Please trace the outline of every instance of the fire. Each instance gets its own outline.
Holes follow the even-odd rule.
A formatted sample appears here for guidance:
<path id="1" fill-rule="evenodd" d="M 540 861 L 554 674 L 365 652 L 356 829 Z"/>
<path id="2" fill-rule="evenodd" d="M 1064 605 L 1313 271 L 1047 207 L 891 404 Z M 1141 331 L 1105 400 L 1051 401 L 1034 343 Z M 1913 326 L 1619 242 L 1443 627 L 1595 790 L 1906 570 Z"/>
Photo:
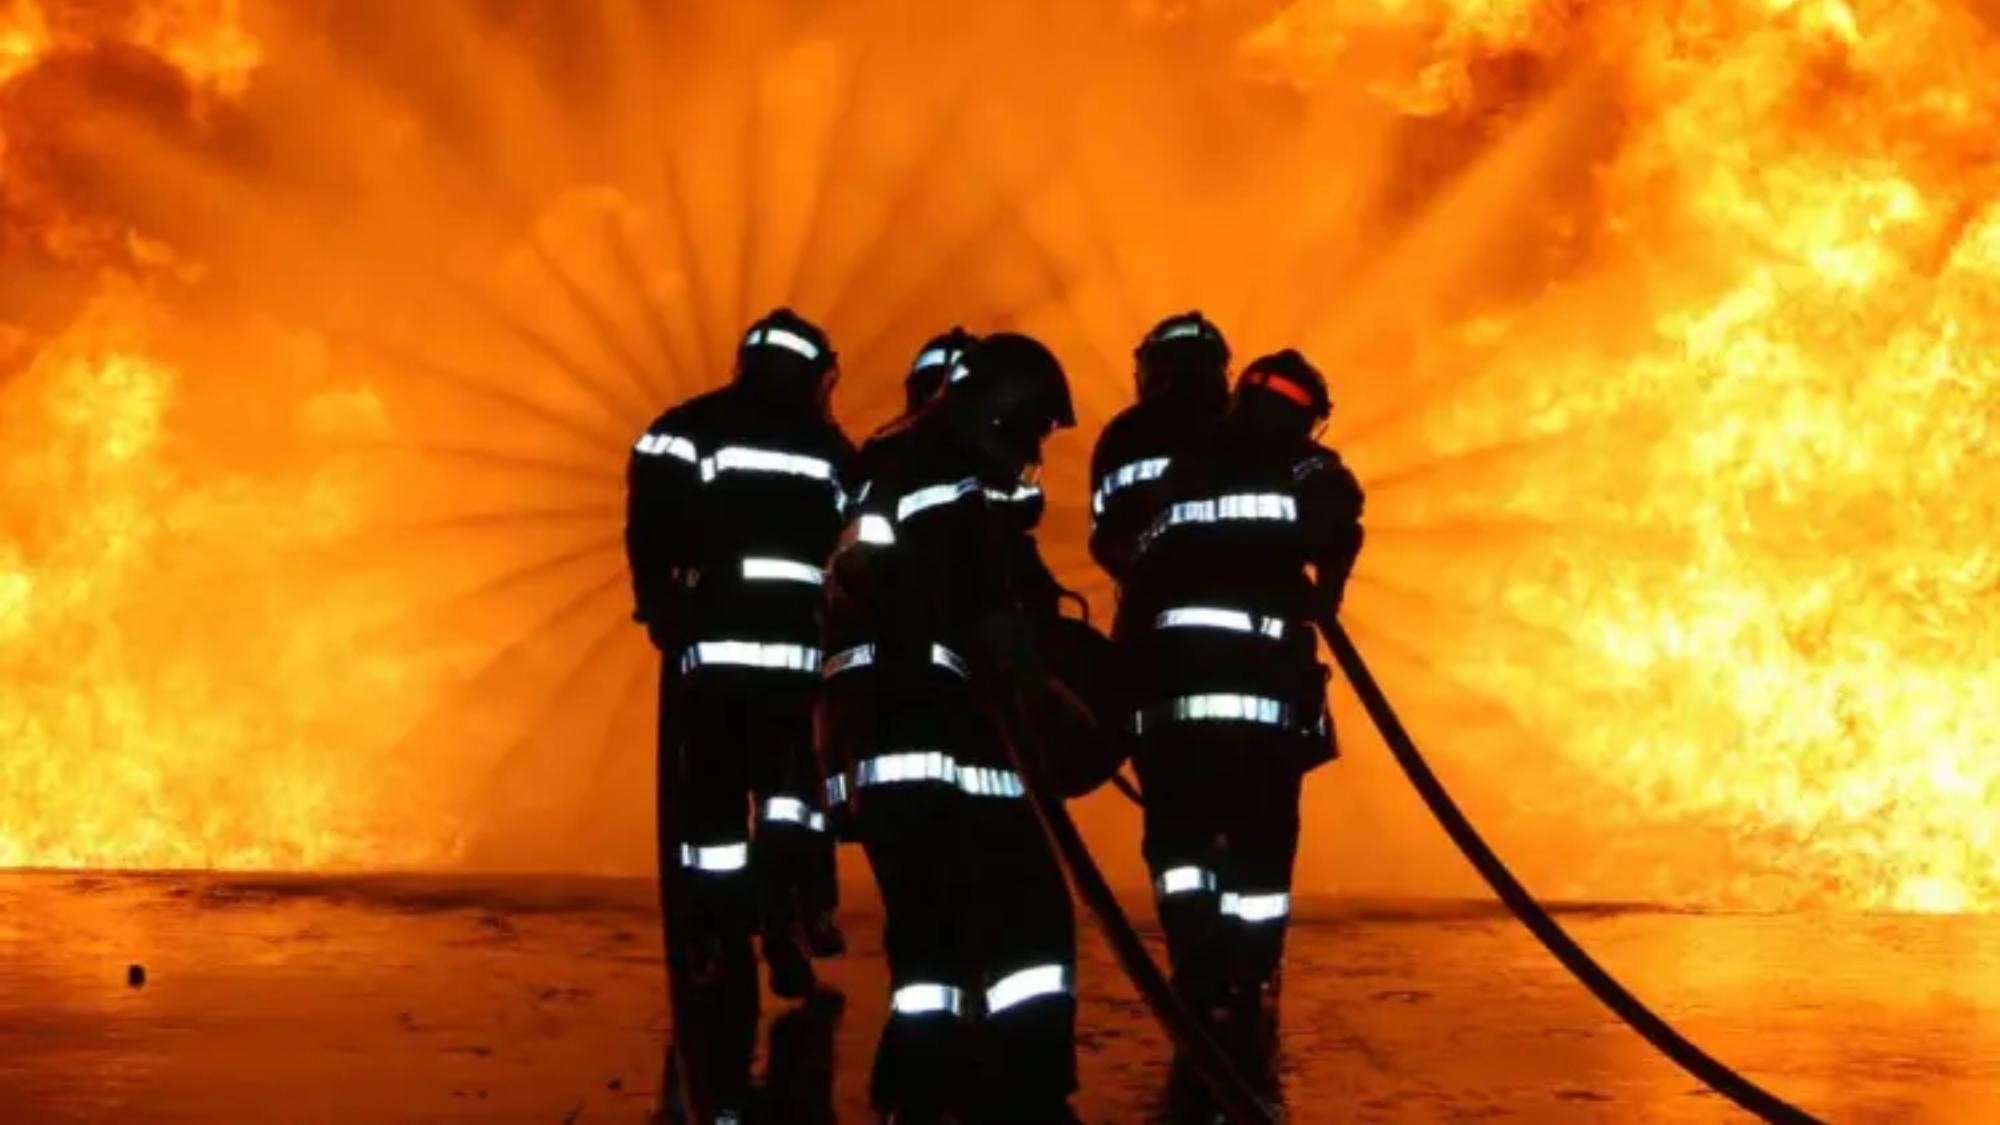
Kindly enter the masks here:
<path id="1" fill-rule="evenodd" d="M 271 564 L 352 532 L 351 490 L 321 469 L 298 474 L 270 466 L 257 478 L 215 472 L 175 445 L 188 437 L 172 416 L 186 405 L 183 373 L 161 356 L 171 333 L 138 295 L 107 290 L 10 382 L 2 416 L 11 441 L 1 476 L 8 500 L 0 509 L 0 675 L 9 687 L 0 709 L 0 770 L 9 799 L 0 818 L 0 864 L 237 867 L 367 866 L 448 857 L 451 843 L 394 814 L 393 764 L 363 753 L 383 721 L 397 730 L 417 703 L 397 684 L 411 669 L 383 667 L 354 637 L 372 598 L 349 589 L 300 586 Z M 13 499 L 64 496 L 61 506 Z M 350 713 L 365 698 L 373 714 Z"/>
<path id="2" fill-rule="evenodd" d="M 2000 381 L 2000 44 L 1980 17 L 1944 0 L 1689 0 L 1672 6 L 1552 0 L 1298 0 L 1274 6 L 1170 2 L 1049 6 L 1067 49 L 999 1 L 921 25 L 936 51 L 911 59 L 903 26 L 852 0 L 799 25 L 778 5 L 601 5 L 388 5 L 353 18 L 298 2 L 0 3 L 0 249 L 0 295 L 36 294 L 30 313 L 0 316 L 8 447 L 0 451 L 0 863 L 274 866 L 492 864 L 627 868 L 642 864 L 650 658 L 626 620 L 615 528 L 622 443 L 666 400 L 719 379 L 735 324 L 781 298 L 830 319 L 850 373 L 840 406 L 857 429 L 882 417 L 906 346 L 949 321 L 1020 324 L 1056 342 L 1094 419 L 1123 404 L 1130 337 L 1160 312 L 1198 305 L 1223 319 L 1243 353 L 1300 342 L 1335 371 L 1336 437 L 1370 485 L 1371 542 L 1348 615 L 1418 733 L 1539 888 L 1563 894 L 1773 907 L 1809 902 L 1925 911 L 1998 909 L 2000 679 L 1998 486 L 1984 473 Z M 1344 815 L 1393 798 L 1364 738 L 1314 789 L 1327 829 L 1308 843 L 1307 883 L 1356 886 L 1356 850 L 1399 851 L 1422 830 Z M 1081 440 L 1056 449 L 1050 546 L 1082 585 Z"/>
<path id="3" fill-rule="evenodd" d="M 1713 865 L 1700 899 L 1765 904 L 1824 898 L 1893 909 L 1960 910 L 2000 904 L 2000 876 L 1989 860 L 2000 818 L 2000 766 L 1989 751 L 2000 725 L 2000 639 L 1977 624 L 2000 609 L 2000 562 L 1986 538 L 2000 495 L 1985 477 L 2000 381 L 1992 131 L 2000 108 L 2000 56 L 1987 29 L 1952 4 L 1718 1 L 1602 12 L 1541 39 L 1519 18 L 1505 47 L 1556 57 L 1609 51 L 1621 74 L 1624 137 L 1598 170 L 1600 256 L 1500 331 L 1448 359 L 1477 365 L 1458 401 L 1427 424 L 1434 454 L 1547 435 L 1504 483 L 1438 482 L 1452 508 L 1546 524 L 1555 534 L 1507 555 L 1503 567 L 1450 568 L 1464 596 L 1537 631 L 1533 651 L 1500 630 L 1426 648 L 1438 667 L 1506 702 L 1520 722 L 1555 746 L 1578 780 L 1569 797 L 1536 796 L 1525 807 L 1651 833 L 1696 861 L 1661 869 L 1651 894 L 1686 895 L 1690 867 Z M 1555 325 L 1561 315 L 1602 315 L 1608 295 L 1633 322 L 1582 334 Z M 1491 6 L 1462 5 L 1440 42 L 1493 31 Z"/>
<path id="4" fill-rule="evenodd" d="M 31 66 L 49 47 L 51 42 L 50 32 L 39 8 L 30 0 L 11 0 L 9 6 L 0 10 L 0 82 L 4 82 Z"/>
<path id="5" fill-rule="evenodd" d="M 164 0 L 135 7 L 124 30 L 128 41 L 151 50 L 170 62 L 195 85 L 228 97 L 241 97 L 262 58 L 259 44 L 243 25 L 241 0 Z"/>

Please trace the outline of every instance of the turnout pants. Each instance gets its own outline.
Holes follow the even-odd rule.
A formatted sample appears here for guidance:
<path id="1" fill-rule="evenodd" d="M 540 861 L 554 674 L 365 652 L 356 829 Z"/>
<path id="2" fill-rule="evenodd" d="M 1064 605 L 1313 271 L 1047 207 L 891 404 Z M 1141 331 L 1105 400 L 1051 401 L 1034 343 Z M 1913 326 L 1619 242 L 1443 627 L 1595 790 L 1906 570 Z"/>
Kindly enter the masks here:
<path id="1" fill-rule="evenodd" d="M 886 906 L 885 946 L 892 980 L 891 1008 L 877 1054 L 872 1092 L 877 1109 L 959 1110 L 981 1120 L 1028 1122 L 1074 1090 L 1075 934 L 1068 889 L 1016 777 L 1009 771 L 960 767 L 942 752 L 889 754 L 861 762 L 854 771 L 857 826 Z"/>
<path id="2" fill-rule="evenodd" d="M 673 841 L 672 858 L 690 878 L 699 924 L 716 940 L 733 943 L 760 931 L 767 940 L 788 939 L 801 914 L 833 907 L 833 838 L 827 827 L 818 767 L 812 748 L 812 704 L 817 678 L 792 672 L 698 669 L 675 692 L 671 706 L 679 707 L 679 739 L 662 739 L 662 783 L 678 784 L 681 840 Z"/>
<path id="3" fill-rule="evenodd" d="M 1294 736 L 1225 723 L 1189 723 L 1147 732 L 1134 757 L 1145 800 L 1144 854 L 1152 876 L 1159 916 L 1166 935 L 1176 988 L 1197 1011 L 1252 997 L 1278 977 L 1291 905 L 1290 884 L 1297 848 L 1302 777 L 1291 756 L 1280 750 L 1281 740 Z"/>

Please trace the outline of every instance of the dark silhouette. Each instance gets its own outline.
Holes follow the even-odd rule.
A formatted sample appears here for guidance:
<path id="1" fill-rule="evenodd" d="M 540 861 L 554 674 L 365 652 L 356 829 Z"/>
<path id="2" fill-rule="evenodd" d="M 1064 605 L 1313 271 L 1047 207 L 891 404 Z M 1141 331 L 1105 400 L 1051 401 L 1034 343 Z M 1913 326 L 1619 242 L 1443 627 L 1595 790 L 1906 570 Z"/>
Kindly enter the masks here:
<path id="1" fill-rule="evenodd" d="M 1325 699 L 1327 669 L 1316 660 L 1313 624 L 1335 610 L 1362 542 L 1360 486 L 1335 454 L 1315 440 L 1332 407 L 1321 375 L 1293 351 L 1256 360 L 1241 378 L 1223 420 L 1174 448 L 1128 559 L 1116 633 L 1135 680 L 1134 759 L 1145 798 L 1145 851 L 1178 991 L 1193 1010 L 1210 1013 L 1245 1067 L 1272 1084 L 1279 971 L 1290 908 L 1290 882 L 1299 829 L 1298 803 L 1303 775 L 1336 755 Z"/>
<path id="2" fill-rule="evenodd" d="M 735 381 L 668 410 L 638 441 L 630 461 L 626 537 L 639 619 L 663 655 L 659 770 L 663 890 L 683 906 L 676 979 L 702 1040 L 695 1080 L 713 1104 L 702 1108 L 718 1117 L 742 1107 L 756 1020 L 757 992 L 751 936 L 758 932 L 775 994 L 803 998 L 815 989 L 808 922 L 832 927 L 833 850 L 812 743 L 812 710 L 818 687 L 822 565 L 839 535 L 846 500 L 839 484 L 853 450 L 826 411 L 839 367 L 823 332 L 784 309 L 753 324 L 739 349 Z"/>
<path id="3" fill-rule="evenodd" d="M 866 848 L 886 907 L 885 943 L 892 980 L 891 1009 L 876 1058 L 871 1098 L 893 1120 L 1073 1121 L 1066 1098 L 1075 1085 L 1074 925 L 1067 890 L 989 713 L 992 700 L 1016 698 L 1032 664 L 1033 630 L 1006 543 L 1021 537 L 1019 524 L 1003 511 L 1054 429 L 1075 425 L 1066 380 L 1053 355 L 1026 337 L 1002 334 L 982 339 L 950 370 L 944 390 L 920 412 L 873 440 L 856 465 L 854 514 L 832 566 L 822 750 L 830 772 L 846 778 L 858 835 Z"/>
<path id="4" fill-rule="evenodd" d="M 1092 556 L 1116 582 L 1124 583 L 1137 543 L 1157 508 L 1162 477 L 1176 452 L 1215 424 L 1228 401 L 1227 366 L 1230 352 L 1220 331 L 1197 311 L 1163 319 L 1135 349 L 1137 401 L 1113 418 L 1103 430 L 1094 449 L 1091 464 Z"/>
<path id="5" fill-rule="evenodd" d="M 999 527 L 1005 531 L 1000 542 L 1024 607 L 1037 615 L 1056 616 L 1065 600 L 1082 607 L 1082 599 L 1057 581 L 1043 559 L 1034 534 L 1045 512 L 1045 495 L 1039 481 L 1038 465 L 1016 480 L 984 488 L 986 499 Z M 941 393 L 968 349 L 977 344 L 979 339 L 957 325 L 947 332 L 932 338 L 920 349 L 905 380 L 906 412 L 872 437 L 869 444 L 891 436 L 912 423 L 927 404 Z M 866 443 L 861 456 L 868 457 Z"/>
<path id="6" fill-rule="evenodd" d="M 774 1019 L 767 1030 L 766 1072 L 762 1084 L 752 1084 L 749 1078 L 750 1057 L 745 1053 L 732 1059 L 745 1069 L 737 1081 L 745 1099 L 737 1106 L 706 1113 L 698 1125 L 833 1125 L 838 1120 L 834 1099 L 836 1069 L 835 1040 L 845 1003 L 840 993 L 822 989 Z M 696 1118 L 680 1095 L 684 1090 L 675 1043 L 670 1039 L 665 1058 L 662 1103 L 652 1119 L 660 1125 L 682 1125 Z M 754 1033 L 754 999 L 748 1016 Z M 728 1016 L 732 1022 L 741 1018 L 741 1010 Z"/>

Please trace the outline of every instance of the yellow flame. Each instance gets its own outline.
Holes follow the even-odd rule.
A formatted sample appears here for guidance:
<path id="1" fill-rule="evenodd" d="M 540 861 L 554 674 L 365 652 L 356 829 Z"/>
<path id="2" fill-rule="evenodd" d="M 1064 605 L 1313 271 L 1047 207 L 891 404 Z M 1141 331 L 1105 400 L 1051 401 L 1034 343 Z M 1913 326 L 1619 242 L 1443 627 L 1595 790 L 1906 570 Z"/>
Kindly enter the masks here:
<path id="1" fill-rule="evenodd" d="M 193 468 L 172 420 L 181 398 L 181 372 L 158 356 L 160 319 L 142 294 L 112 291 L 104 295 L 12 381 L 3 406 L 10 447 L 0 474 L 8 499 L 0 507 L 0 700 L 1 864 L 160 866 L 369 866 L 392 859 L 440 862 L 451 852 L 437 825 L 384 812 L 395 788 L 366 747 L 386 748 L 420 701 L 376 676 L 375 655 L 353 640 L 373 598 L 285 575 L 273 562 L 348 533 L 355 516 L 338 480 L 321 476 L 246 478 Z M 244 416 L 241 421 L 285 431 L 289 419 Z M 364 697 L 372 714 L 351 710 Z"/>
<path id="2" fill-rule="evenodd" d="M 0 85 L 30 67 L 51 45 L 52 39 L 46 20 L 35 0 L 10 0 L 6 7 L 0 7 Z"/>
<path id="3" fill-rule="evenodd" d="M 134 8 L 124 35 L 130 42 L 154 51 L 171 62 L 194 84 L 229 97 L 241 96 L 262 60 L 261 46 L 243 25 L 241 0 L 157 0 Z"/>
<path id="4" fill-rule="evenodd" d="M 1444 669 L 1503 698 L 1590 783 L 1528 804 L 1657 837 L 1669 851 L 1679 829 L 1702 825 L 1726 837 L 1725 860 L 1694 843 L 1663 893 L 1765 904 L 1826 896 L 1885 909 L 1954 910 L 2000 906 L 2000 871 L 1990 860 L 2000 818 L 2000 692 L 2000 635 L 1976 624 L 2000 611 L 2000 560 L 1988 533 L 2000 503 L 1989 465 L 2000 361 L 1991 128 L 2000 110 L 2000 54 L 1985 31 L 1950 5 L 1714 1 L 1661 10 L 1632 5 L 1595 42 L 1629 44 L 1626 137 L 1600 174 L 1609 229 L 1643 261 L 1606 260 L 1549 303 L 1605 292 L 1651 316 L 1636 348 L 1550 341 L 1528 330 L 1486 346 L 1477 390 L 1430 426 L 1436 449 L 1471 448 L 1538 429 L 1565 434 L 1527 480 L 1467 489 L 1466 505 L 1548 522 L 1559 538 L 1508 557 L 1504 572 L 1465 575 L 1477 596 L 1562 641 L 1529 655 L 1488 635 L 1431 638 L 1426 650 Z"/>
<path id="5" fill-rule="evenodd" d="M 1989 471 L 2000 365 L 2000 46 L 1978 17 L 1942 0 L 1697 0 L 1671 5 L 1534 0 L 1296 0 L 1253 26 L 1202 0 L 1118 4 L 1142 32 L 1225 25 L 1241 73 L 1166 113 L 1161 99 L 1212 80 L 1121 23 L 1058 94 L 1008 89 L 930 133 L 951 51 L 1051 53 L 1004 39 L 1021 6 L 994 1 L 911 76 L 845 38 L 873 35 L 865 3 L 836 4 L 804 45 L 758 4 L 714 4 L 707 39 L 637 36 L 640 5 L 607 2 L 602 118 L 561 100 L 543 71 L 460 5 L 404 5 L 379 26 L 381 59 L 424 59 L 420 97 L 342 71 L 311 34 L 258 43 L 234 2 L 140 4 L 114 34 L 174 62 L 196 88 L 237 97 L 268 72 L 326 97 L 307 121 L 255 121 L 315 174 L 266 182 L 106 127 L 107 164 L 213 224 L 243 340 L 321 311 L 416 353 L 429 381 L 312 336 L 181 358 L 170 304 L 115 298 L 42 347 L 7 385 L 0 585 L 0 863 L 445 863 L 465 855 L 450 825 L 511 762 L 538 761 L 515 792 L 612 792 L 576 745 L 624 740 L 643 771 L 646 667 L 615 585 L 616 445 L 661 402 L 714 381 L 747 306 L 798 296 L 859 353 L 843 392 L 889 402 L 899 351 L 944 318 L 1026 324 L 1059 343 L 1090 415 L 1123 403 L 1122 355 L 1149 316 L 1200 302 L 1250 350 L 1302 342 L 1335 372 L 1338 436 L 1371 484 L 1371 544 L 1348 612 L 1446 769 L 1525 851 L 1538 886 L 1565 893 L 1777 906 L 1808 900 L 1911 910 L 1999 909 L 2000 684 L 2000 484 Z M 430 508 L 452 515 L 537 510 L 571 531 L 528 523 L 371 577 L 285 560 Z M 377 490 L 334 470 L 331 445 L 404 441 L 498 464 L 497 475 L 397 472 Z M 501 593 L 385 644 L 352 628 L 491 572 Z M 0 16 L 0 82 L 45 54 L 66 10 L 17 1 Z M 1052 463 L 1051 547 L 1076 559 L 1079 439 Z M 135 267 L 197 286 L 208 264 L 161 231 L 129 231 Z M 998 153 L 990 166 L 957 153 L 937 195 L 898 195 L 897 176 L 961 134 Z M 446 709 L 460 674 L 503 649 L 511 662 L 475 705 Z M 482 284 L 473 313 L 425 269 L 440 261 Z M 1319 785 L 1355 787 L 1363 753 Z M 852 87 L 879 97 L 850 115 L 837 102 Z M 1316 870 L 1351 873 L 1353 840 Z M 1053 156 L 1022 138 L 1081 137 Z"/>

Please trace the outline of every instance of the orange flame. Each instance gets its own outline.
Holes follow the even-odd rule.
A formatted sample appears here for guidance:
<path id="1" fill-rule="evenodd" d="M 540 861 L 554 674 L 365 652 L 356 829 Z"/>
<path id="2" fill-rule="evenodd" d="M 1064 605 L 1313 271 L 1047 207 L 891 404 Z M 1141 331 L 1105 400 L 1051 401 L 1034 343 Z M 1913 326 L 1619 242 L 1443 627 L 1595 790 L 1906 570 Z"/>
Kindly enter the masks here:
<path id="1" fill-rule="evenodd" d="M 1988 543 L 2000 500 L 1984 466 L 2000 387 L 2000 45 L 1979 17 L 1943 0 L 1694 0 L 1671 6 L 1544 0 L 1296 0 L 1253 22 L 1228 4 L 978 5 L 907 28 L 855 0 L 800 24 L 761 4 L 707 5 L 702 20 L 615 0 L 593 9 L 525 2 L 496 24 L 451 4 L 385 7 L 352 45 L 335 17 L 221 0 L 70 6 L 17 0 L 0 10 L 0 110 L 70 51 L 109 40 L 176 74 L 195 97 L 177 134 L 105 72 L 82 80 L 83 104 L 0 119 L 0 225 L 24 231 L 116 230 L 117 255 L 98 237 L 23 239 L 55 262 L 33 276 L 0 266 L 0 295 L 70 285 L 76 302 L 12 320 L 0 532 L 0 863 L 382 865 L 470 862 L 627 868 L 641 864 L 650 659 L 624 618 L 615 531 L 621 442 L 666 400 L 721 378 L 737 322 L 780 299 L 829 319 L 850 371 L 841 407 L 857 423 L 886 412 L 903 349 L 945 322 L 1020 324 L 1057 342 L 1096 421 L 1128 395 L 1121 357 L 1152 316 L 1197 304 L 1221 318 L 1243 353 L 1301 342 L 1336 373 L 1336 436 L 1371 486 L 1371 540 L 1348 615 L 1417 730 L 1540 887 L 1569 894 L 1776 906 L 1808 901 L 1924 911 L 1999 908 L 2000 736 L 2000 557 Z M 1365 745 L 1315 782 L 1307 885 L 1357 887 L 1357 851 L 1398 888 L 1440 880 L 1390 857 L 1437 846 L 1409 817 L 1384 817 L 1394 784 Z M 1081 441 L 1056 449 L 1049 545 L 1077 583 L 1104 592 L 1081 558 Z"/>

